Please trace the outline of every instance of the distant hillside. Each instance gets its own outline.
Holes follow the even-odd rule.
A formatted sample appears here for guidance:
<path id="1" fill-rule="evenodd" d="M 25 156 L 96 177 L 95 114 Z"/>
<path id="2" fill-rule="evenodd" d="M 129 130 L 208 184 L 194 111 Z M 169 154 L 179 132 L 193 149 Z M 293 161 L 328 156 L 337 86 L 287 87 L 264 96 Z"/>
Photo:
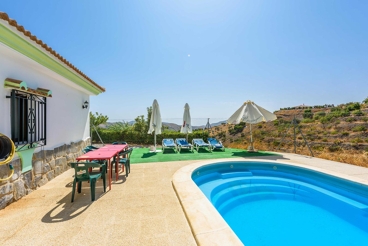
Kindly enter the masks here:
<path id="1" fill-rule="evenodd" d="M 300 154 L 311 155 L 308 146 L 312 151 L 314 156 L 368 167 L 368 101 L 366 98 L 365 103 L 350 103 L 339 105 L 335 107 L 328 105 L 324 107 L 285 108 L 274 113 L 278 116 L 276 121 L 265 123 L 259 123 L 252 126 L 253 133 L 254 145 L 257 149 L 263 150 L 285 152 L 294 152 L 294 126 L 292 123 L 295 116 L 296 124 L 296 153 Z M 234 125 L 222 125 L 213 127 L 210 134 L 218 138 L 228 147 L 247 148 L 249 144 L 250 135 L 248 125 L 242 124 Z"/>
<path id="2" fill-rule="evenodd" d="M 182 126 L 174 123 L 164 122 L 163 121 L 163 126 L 168 128 L 170 130 L 176 131 L 180 131 L 181 127 Z M 122 122 L 107 122 L 106 124 L 102 124 L 98 127 L 105 128 L 111 128 L 115 126 L 125 124 Z M 221 124 L 227 122 L 225 121 L 219 121 L 221 122 L 211 123 L 211 127 L 213 127 L 221 125 Z M 194 130 L 198 129 L 202 129 L 206 126 L 204 125 L 200 125 L 202 126 L 192 126 L 193 131 Z M 128 125 L 133 125 L 135 121 L 131 121 L 126 123 L 130 124 Z"/>
<path id="3" fill-rule="evenodd" d="M 171 123 L 163 122 L 163 125 L 168 127 L 168 129 L 178 131 L 180 131 L 181 127 L 181 125 L 178 125 L 174 123 Z M 226 123 L 226 121 L 219 121 L 221 122 L 211 123 L 210 122 L 211 127 L 213 127 L 221 125 L 222 123 Z M 198 129 L 202 129 L 205 128 L 205 125 L 200 125 L 202 126 L 192 126 L 193 131 L 194 130 Z"/>
<path id="4" fill-rule="evenodd" d="M 169 130 L 180 131 L 181 127 L 180 125 L 173 123 L 164 122 L 162 123 L 164 127 L 168 127 Z"/>

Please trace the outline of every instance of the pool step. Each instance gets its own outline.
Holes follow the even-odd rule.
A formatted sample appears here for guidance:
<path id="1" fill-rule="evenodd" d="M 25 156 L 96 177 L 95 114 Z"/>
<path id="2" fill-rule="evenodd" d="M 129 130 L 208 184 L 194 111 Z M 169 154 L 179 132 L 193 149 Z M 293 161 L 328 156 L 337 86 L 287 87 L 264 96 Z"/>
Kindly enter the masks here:
<path id="1" fill-rule="evenodd" d="M 221 208 L 225 206 L 230 203 L 232 203 L 237 200 L 244 202 L 246 200 L 253 197 L 257 197 L 257 199 L 263 196 L 263 198 L 270 198 L 285 199 L 286 197 L 290 198 L 290 197 L 297 200 L 302 199 L 307 199 L 310 197 L 309 192 L 295 187 L 290 187 L 289 185 L 269 184 L 263 183 L 255 184 L 243 184 L 232 182 L 233 185 L 227 187 L 223 186 L 219 189 L 215 190 L 215 192 L 211 193 L 211 198 L 212 202 L 217 208 Z"/>
<path id="2" fill-rule="evenodd" d="M 220 174 L 222 179 L 237 177 L 246 177 L 253 176 L 253 173 L 248 171 L 245 171 L 241 172 L 230 172 L 222 173 Z"/>
<path id="3" fill-rule="evenodd" d="M 235 180 L 218 186 L 211 193 L 211 200 L 217 208 L 222 208 L 227 206 L 237 200 L 243 200 L 253 196 L 266 195 L 280 198 L 284 196 L 287 197 L 292 197 L 298 200 L 300 199 L 304 201 L 311 199 L 330 201 L 332 199 L 356 208 L 365 212 L 368 212 L 368 205 L 359 201 L 346 197 L 331 191 L 312 184 L 287 179 L 270 177 L 267 178 L 263 177 L 256 177 L 254 176 L 247 180 Z"/>

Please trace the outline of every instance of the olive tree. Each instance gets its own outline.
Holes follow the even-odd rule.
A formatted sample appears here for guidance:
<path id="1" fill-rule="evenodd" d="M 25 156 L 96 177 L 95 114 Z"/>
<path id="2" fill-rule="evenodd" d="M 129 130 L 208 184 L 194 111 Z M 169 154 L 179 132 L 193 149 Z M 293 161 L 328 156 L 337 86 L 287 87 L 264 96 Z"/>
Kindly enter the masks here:
<path id="1" fill-rule="evenodd" d="M 90 128 L 91 144 L 92 142 L 92 131 L 94 128 L 97 132 L 96 126 L 97 127 L 102 124 L 105 124 L 108 120 L 109 119 L 108 116 L 103 116 L 105 115 L 99 114 L 97 111 L 94 115 L 91 111 L 90 113 Z"/>

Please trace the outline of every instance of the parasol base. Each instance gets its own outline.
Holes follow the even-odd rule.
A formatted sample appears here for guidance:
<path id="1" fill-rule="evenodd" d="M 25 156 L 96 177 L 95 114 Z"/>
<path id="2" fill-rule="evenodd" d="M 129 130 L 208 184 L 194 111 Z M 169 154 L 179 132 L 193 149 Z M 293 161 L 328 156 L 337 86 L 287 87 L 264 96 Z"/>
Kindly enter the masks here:
<path id="1" fill-rule="evenodd" d="M 162 152 L 162 150 L 157 150 L 155 146 L 151 146 L 150 149 L 149 153 L 150 152 L 151 153 Z"/>
<path id="2" fill-rule="evenodd" d="M 249 152 L 258 152 L 258 150 L 254 149 L 253 146 L 249 146 L 247 150 Z"/>

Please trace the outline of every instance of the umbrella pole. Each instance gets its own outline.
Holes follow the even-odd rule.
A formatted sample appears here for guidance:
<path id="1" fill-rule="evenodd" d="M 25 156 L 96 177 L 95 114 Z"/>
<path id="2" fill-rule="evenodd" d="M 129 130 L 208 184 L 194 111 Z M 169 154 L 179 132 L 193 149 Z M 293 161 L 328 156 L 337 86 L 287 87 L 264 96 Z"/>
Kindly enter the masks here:
<path id="1" fill-rule="evenodd" d="M 156 131 L 154 131 L 154 150 L 156 153 Z"/>
<path id="2" fill-rule="evenodd" d="M 250 146 L 248 148 L 249 153 L 250 152 L 254 152 L 253 142 L 252 133 L 252 126 L 251 128 L 252 124 L 250 122 Z"/>

